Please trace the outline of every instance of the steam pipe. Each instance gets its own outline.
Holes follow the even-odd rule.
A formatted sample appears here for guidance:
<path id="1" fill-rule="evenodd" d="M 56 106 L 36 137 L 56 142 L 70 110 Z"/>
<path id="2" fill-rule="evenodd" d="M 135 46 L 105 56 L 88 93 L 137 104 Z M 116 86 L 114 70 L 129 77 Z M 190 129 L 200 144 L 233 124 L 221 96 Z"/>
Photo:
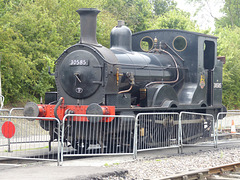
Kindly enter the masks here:
<path id="1" fill-rule="evenodd" d="M 54 115 L 57 119 L 61 120 L 60 119 L 58 116 L 57 111 L 58 107 L 62 104 L 63 100 L 63 97 L 61 97 L 57 103 L 54 109 Z"/>

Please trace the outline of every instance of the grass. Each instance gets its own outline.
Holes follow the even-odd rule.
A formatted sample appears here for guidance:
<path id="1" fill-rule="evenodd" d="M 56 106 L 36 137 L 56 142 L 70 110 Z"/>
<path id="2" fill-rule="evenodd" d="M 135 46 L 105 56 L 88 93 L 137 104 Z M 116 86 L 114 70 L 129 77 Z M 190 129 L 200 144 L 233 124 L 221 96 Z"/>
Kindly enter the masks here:
<path id="1" fill-rule="evenodd" d="M 20 149 L 10 151 L 12 152 L 25 151 L 34 150 L 45 149 L 49 148 L 49 146 L 44 146 L 46 147 L 33 148 L 23 149 L 22 150 L 20 146 Z M 6 150 L 4 150 L 4 152 L 9 152 Z"/>
<path id="2" fill-rule="evenodd" d="M 104 165 L 105 167 L 109 167 L 111 166 L 107 163 L 105 163 Z"/>

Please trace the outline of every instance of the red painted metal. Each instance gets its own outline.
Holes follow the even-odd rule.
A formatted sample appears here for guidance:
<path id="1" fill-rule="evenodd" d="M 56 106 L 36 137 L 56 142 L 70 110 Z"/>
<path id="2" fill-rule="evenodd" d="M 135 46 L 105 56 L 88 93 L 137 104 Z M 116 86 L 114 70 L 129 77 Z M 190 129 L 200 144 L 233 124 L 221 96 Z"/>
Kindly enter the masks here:
<path id="1" fill-rule="evenodd" d="M 62 120 L 65 115 L 66 110 L 70 110 L 74 112 L 74 114 L 81 114 L 85 115 L 88 107 L 88 105 L 80 105 L 82 106 L 76 105 L 65 105 L 63 104 L 58 107 L 57 112 L 59 119 Z M 50 105 L 38 104 L 39 112 L 39 116 L 37 117 L 55 117 L 54 114 L 54 109 L 56 105 Z M 101 106 L 101 107 L 103 111 L 103 115 L 115 115 L 115 106 Z M 76 117 L 76 115 L 73 119 L 73 121 L 83 121 L 87 122 L 90 121 L 86 118 L 88 117 Z M 111 117 L 107 117 L 109 118 L 102 118 L 102 121 L 105 122 L 110 122 L 115 118 Z"/>
<path id="2" fill-rule="evenodd" d="M 12 138 L 14 136 L 15 132 L 15 127 L 13 123 L 9 121 L 6 121 L 2 126 L 2 133 L 4 136 L 4 137 L 8 138 Z"/>

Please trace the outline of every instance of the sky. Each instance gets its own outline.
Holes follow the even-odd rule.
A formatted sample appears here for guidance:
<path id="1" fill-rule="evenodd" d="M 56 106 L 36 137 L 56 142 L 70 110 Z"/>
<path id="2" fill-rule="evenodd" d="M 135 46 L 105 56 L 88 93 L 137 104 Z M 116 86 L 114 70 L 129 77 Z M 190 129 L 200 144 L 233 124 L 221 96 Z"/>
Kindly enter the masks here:
<path id="1" fill-rule="evenodd" d="M 222 16 L 223 15 L 220 11 L 224 4 L 224 0 L 202 0 L 206 6 L 195 16 L 194 15 L 197 9 L 197 6 L 193 6 L 195 5 L 192 3 L 191 4 L 187 3 L 187 0 L 175 0 L 177 3 L 177 7 L 183 10 L 191 13 L 191 19 L 197 21 L 197 23 L 201 29 L 205 29 L 212 28 L 210 29 L 214 30 L 214 17 L 218 18 Z"/>

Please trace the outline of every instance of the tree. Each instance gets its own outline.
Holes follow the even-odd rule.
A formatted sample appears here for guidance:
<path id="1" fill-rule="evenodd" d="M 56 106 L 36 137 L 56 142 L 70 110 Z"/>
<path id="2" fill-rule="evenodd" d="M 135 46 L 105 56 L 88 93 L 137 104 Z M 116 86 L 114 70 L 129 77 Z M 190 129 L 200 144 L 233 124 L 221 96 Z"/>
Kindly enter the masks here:
<path id="1" fill-rule="evenodd" d="M 240 28 L 238 27 L 226 27 L 224 28 L 220 28 L 219 27 L 217 36 L 219 37 L 218 42 L 218 55 L 221 56 L 226 56 L 226 64 L 224 64 L 223 69 L 223 104 L 229 109 L 235 108 L 240 108 L 240 101 L 239 103 L 240 95 L 240 76 L 239 78 L 240 70 L 240 60 L 239 62 L 240 53 L 239 48 L 240 50 Z"/>
<path id="2" fill-rule="evenodd" d="M 159 16 L 156 20 L 152 21 L 152 24 L 151 24 L 149 29 L 176 29 L 192 31 L 200 31 L 198 27 L 196 26 L 196 22 L 190 20 L 190 14 L 186 12 L 178 10 L 174 10 L 166 13 L 162 16 Z"/>
<path id="3" fill-rule="evenodd" d="M 0 36 L 2 37 L 0 50 L 2 53 L 2 57 L 1 67 L 3 86 L 3 92 L 7 102 L 21 101 L 27 98 L 39 97 L 44 95 L 44 91 L 54 86 L 53 85 L 53 78 L 47 76 L 47 68 L 49 59 L 53 58 L 58 46 L 56 43 L 61 40 L 61 38 L 54 29 L 54 25 L 47 16 L 48 11 L 44 11 L 42 7 L 30 3 L 28 3 L 23 6 L 13 7 L 13 9 L 5 14 L 1 19 L 1 29 Z"/>
<path id="4" fill-rule="evenodd" d="M 152 18 L 152 7 L 148 0 L 105 0 L 103 6 L 104 10 L 105 10 L 111 13 L 115 16 L 116 20 L 124 20 L 131 30 L 134 32 L 145 30 L 148 28 L 148 23 L 151 16 Z"/>
<path id="5" fill-rule="evenodd" d="M 216 26 L 219 27 L 233 26 L 237 26 L 240 27 L 240 1 L 232 0 L 225 0 L 225 2 L 224 6 L 221 10 L 224 14 L 224 16 L 217 21 L 216 22 Z"/>
<path id="6" fill-rule="evenodd" d="M 80 38 L 80 20 L 79 16 L 75 11 L 79 8 L 98 8 L 102 12 L 98 15 L 97 26 L 97 41 L 108 48 L 110 44 L 110 32 L 113 27 L 117 25 L 117 19 L 125 20 L 127 25 L 135 32 L 154 28 L 173 28 L 189 30 L 193 30 L 196 24 L 190 21 L 189 15 L 175 10 L 170 11 L 156 17 L 153 10 L 153 5 L 147 0 L 90 0 L 86 1 L 76 0 L 19 0 L 5 0 L 0 3 L 1 10 L 0 15 L 0 50 L 2 57 L 1 67 L 2 79 L 2 87 L 6 102 L 13 102 L 31 100 L 35 98 L 35 101 L 45 94 L 45 92 L 55 88 L 54 77 L 48 75 L 48 65 L 53 73 L 55 60 L 60 56 L 62 52 L 70 46 L 79 42 Z M 172 2 L 174 1 L 166 0 L 166 2 Z"/>
<path id="7" fill-rule="evenodd" d="M 9 0 L 5 5 L 5 10 L 8 10 L 1 16 L 0 27 L 0 51 L 2 54 L 1 70 L 2 76 L 2 87 L 6 102 L 24 101 L 27 99 L 32 99 L 36 97 L 38 99 L 51 89 L 54 88 L 54 77 L 48 75 L 48 66 L 50 66 L 53 71 L 55 61 L 66 48 L 80 41 L 80 20 L 79 15 L 75 12 L 78 8 L 85 7 L 100 7 L 100 0 L 94 4 L 95 0 L 90 0 L 85 2 L 78 0 L 47 0 L 49 1 L 41 0 L 36 1 L 24 0 L 13 1 Z M 99 15 L 97 36 L 99 42 L 105 46 L 109 46 L 109 38 L 110 30 L 116 23 L 113 19 L 111 14 L 107 12 L 103 12 Z M 75 7 L 77 3 L 79 7 Z"/>
<path id="8" fill-rule="evenodd" d="M 164 13 L 171 11 L 175 9 L 176 9 L 177 3 L 173 0 L 152 0 L 152 3 L 154 7 L 154 11 L 155 15 L 159 16 L 164 15 Z"/>
<path id="9" fill-rule="evenodd" d="M 189 4 L 193 6 L 195 10 L 195 12 L 193 16 L 197 17 L 195 18 L 200 18 L 204 26 L 205 21 L 206 22 L 208 22 L 208 24 L 214 24 L 216 27 L 216 24 L 215 23 L 219 21 L 219 18 L 221 15 L 218 10 L 224 5 L 224 0 L 186 0 Z M 214 27 L 213 30 L 215 29 Z"/>

